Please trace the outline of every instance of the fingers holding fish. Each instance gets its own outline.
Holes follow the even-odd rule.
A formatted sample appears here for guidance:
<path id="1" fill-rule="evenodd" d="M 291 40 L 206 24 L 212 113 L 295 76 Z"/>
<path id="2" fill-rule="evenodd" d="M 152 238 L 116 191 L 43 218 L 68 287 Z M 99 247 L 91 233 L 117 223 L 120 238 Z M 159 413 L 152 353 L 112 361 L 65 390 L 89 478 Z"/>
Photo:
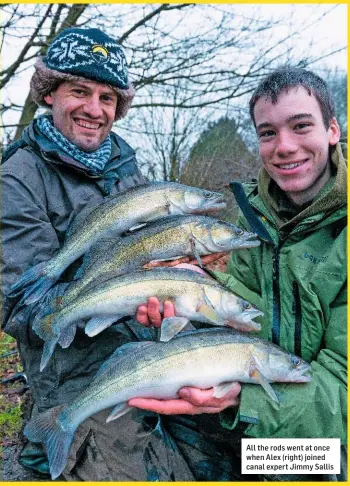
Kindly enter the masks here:
<path id="1" fill-rule="evenodd" d="M 204 266 L 210 264 L 215 261 L 216 261 L 226 255 L 228 255 L 228 252 L 217 252 L 201 257 L 200 262 L 196 259 L 192 259 L 188 256 L 181 257 L 175 260 L 162 261 L 156 260 L 151 261 L 143 265 L 143 269 L 151 269 L 157 267 L 176 267 L 181 264 L 186 263 L 192 265 L 200 265 Z"/>
<path id="2" fill-rule="evenodd" d="M 207 414 L 219 413 L 229 407 L 235 407 L 239 405 L 239 396 L 241 389 L 241 385 L 237 382 L 232 384 L 232 388 L 222 397 L 215 397 L 213 388 L 207 389 L 203 389 L 192 387 L 183 387 L 178 391 L 179 399 L 162 400 L 143 398 L 137 398 L 131 399 L 128 403 L 130 406 L 142 409 L 161 414 L 168 415 L 184 414 L 195 415 L 206 413 Z"/>
<path id="3" fill-rule="evenodd" d="M 137 310 L 136 319 L 138 322 L 146 327 L 150 327 L 152 325 L 157 328 L 161 327 L 162 322 L 164 318 L 170 318 L 175 316 L 175 309 L 173 303 L 170 301 L 165 301 L 163 305 L 163 316 L 161 315 L 160 308 L 160 303 L 157 297 L 149 297 L 147 304 L 140 305 Z"/>
<path id="4" fill-rule="evenodd" d="M 218 260 L 224 256 L 229 254 L 227 253 L 229 252 L 218 252 L 207 255 L 201 258 L 201 262 L 203 266 L 205 266 L 210 264 Z M 199 264 L 198 260 L 195 259 L 194 261 L 193 259 L 186 262 L 189 263 L 191 265 L 197 265 Z"/>

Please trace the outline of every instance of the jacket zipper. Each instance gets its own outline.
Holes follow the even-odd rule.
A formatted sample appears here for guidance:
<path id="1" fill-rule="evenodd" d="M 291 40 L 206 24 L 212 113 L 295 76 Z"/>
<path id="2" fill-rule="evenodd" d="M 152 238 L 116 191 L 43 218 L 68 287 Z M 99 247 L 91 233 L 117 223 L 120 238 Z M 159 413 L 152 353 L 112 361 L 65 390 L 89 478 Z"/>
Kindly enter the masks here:
<path id="1" fill-rule="evenodd" d="M 292 310 L 295 317 L 294 321 L 295 323 L 295 328 L 294 347 L 294 351 L 296 355 L 301 356 L 301 327 L 302 321 L 301 306 L 299 290 L 298 285 L 295 280 L 293 283 L 293 296 L 294 298 Z"/>
<path id="2" fill-rule="evenodd" d="M 279 274 L 279 246 L 275 246 L 273 252 L 272 282 L 273 296 L 273 311 L 272 334 L 272 343 L 279 345 L 280 339 L 280 297 Z"/>

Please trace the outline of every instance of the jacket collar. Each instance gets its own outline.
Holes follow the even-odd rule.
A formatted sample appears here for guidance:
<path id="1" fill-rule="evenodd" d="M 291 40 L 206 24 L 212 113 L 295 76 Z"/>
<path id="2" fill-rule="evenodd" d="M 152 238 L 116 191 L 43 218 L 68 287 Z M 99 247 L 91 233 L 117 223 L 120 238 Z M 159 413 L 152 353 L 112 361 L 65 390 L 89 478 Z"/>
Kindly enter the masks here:
<path id="1" fill-rule="evenodd" d="M 68 166 L 86 174 L 87 176 L 99 179 L 104 177 L 106 171 L 110 172 L 113 169 L 120 165 L 121 150 L 118 143 L 116 135 L 112 132 L 111 137 L 112 145 L 110 158 L 105 167 L 105 170 L 99 175 L 94 174 L 88 167 L 68 156 L 60 150 L 58 146 L 53 143 L 38 131 L 35 126 L 35 119 L 23 130 L 22 137 L 26 143 L 32 147 L 34 151 L 48 161 Z"/>
<path id="2" fill-rule="evenodd" d="M 293 205 L 270 177 L 265 168 L 261 168 L 259 172 L 258 185 L 258 192 L 261 199 L 279 228 L 281 228 L 286 225 L 294 225 L 308 217 L 317 215 L 321 213 L 330 213 L 346 205 L 347 199 L 347 164 L 342 153 L 341 147 L 338 142 L 331 152 L 332 175 L 331 178 L 318 194 L 312 202 L 301 210 Z"/>

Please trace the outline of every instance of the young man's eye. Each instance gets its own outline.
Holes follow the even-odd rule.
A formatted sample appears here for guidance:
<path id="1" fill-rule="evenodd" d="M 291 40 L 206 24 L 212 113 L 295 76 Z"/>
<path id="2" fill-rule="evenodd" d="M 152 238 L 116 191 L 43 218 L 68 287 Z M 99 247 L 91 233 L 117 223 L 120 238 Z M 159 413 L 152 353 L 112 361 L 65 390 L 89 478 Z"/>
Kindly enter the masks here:
<path id="1" fill-rule="evenodd" d="M 269 138 L 270 137 L 274 136 L 275 132 L 272 130 L 267 130 L 260 132 L 258 135 L 259 139 Z"/>
<path id="2" fill-rule="evenodd" d="M 312 125 L 309 123 L 298 123 L 295 127 L 296 130 L 304 130 L 310 127 Z"/>

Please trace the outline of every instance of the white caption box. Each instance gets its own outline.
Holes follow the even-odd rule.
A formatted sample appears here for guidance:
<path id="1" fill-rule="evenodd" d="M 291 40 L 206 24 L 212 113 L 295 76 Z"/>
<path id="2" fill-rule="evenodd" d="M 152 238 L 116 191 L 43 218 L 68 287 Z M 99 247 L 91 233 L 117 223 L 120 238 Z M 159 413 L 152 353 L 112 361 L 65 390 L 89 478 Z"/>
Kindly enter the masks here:
<path id="1" fill-rule="evenodd" d="M 242 439 L 241 446 L 241 453 L 242 457 L 241 468 L 241 472 L 245 474 L 340 474 L 340 439 Z"/>

